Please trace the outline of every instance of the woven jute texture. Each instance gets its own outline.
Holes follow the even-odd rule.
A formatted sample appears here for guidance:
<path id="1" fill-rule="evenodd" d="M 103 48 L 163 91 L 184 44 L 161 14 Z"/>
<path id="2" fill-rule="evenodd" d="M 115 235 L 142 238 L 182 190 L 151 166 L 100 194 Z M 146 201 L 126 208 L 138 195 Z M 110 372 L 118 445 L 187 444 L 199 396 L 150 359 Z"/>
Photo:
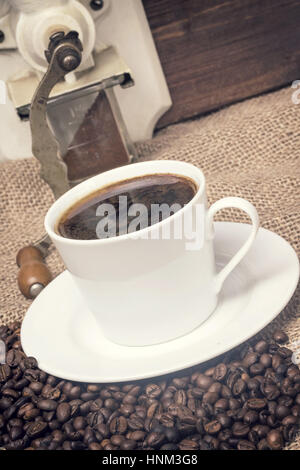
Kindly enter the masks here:
<path id="1" fill-rule="evenodd" d="M 238 196 L 248 199 L 258 208 L 262 226 L 283 236 L 300 254 L 300 164 L 299 160 L 300 146 L 300 105 L 293 104 L 291 98 L 291 89 L 287 88 L 277 92 L 246 101 L 200 119 L 172 126 L 158 133 L 154 139 L 139 146 L 140 159 L 171 159 L 187 161 L 201 168 L 206 176 L 208 197 L 210 204 L 223 196 Z M 39 165 L 34 159 L 0 164 L 0 283 L 0 323 L 5 323 L 22 318 L 31 302 L 22 297 L 17 287 L 17 267 L 15 261 L 17 251 L 22 247 L 35 241 L 44 234 L 43 219 L 53 200 L 51 191 L 39 176 Z M 300 337 L 300 291 L 299 287 L 289 304 L 273 323 L 266 328 L 263 334 L 268 336 L 278 324 L 290 335 L 291 347 Z M 245 214 L 236 210 L 225 210 L 218 214 L 218 219 L 244 222 L 248 221 Z M 63 271 L 63 263 L 53 248 L 47 262 L 54 276 Z M 289 446 L 290 449 L 300 449 L 300 438 Z"/>

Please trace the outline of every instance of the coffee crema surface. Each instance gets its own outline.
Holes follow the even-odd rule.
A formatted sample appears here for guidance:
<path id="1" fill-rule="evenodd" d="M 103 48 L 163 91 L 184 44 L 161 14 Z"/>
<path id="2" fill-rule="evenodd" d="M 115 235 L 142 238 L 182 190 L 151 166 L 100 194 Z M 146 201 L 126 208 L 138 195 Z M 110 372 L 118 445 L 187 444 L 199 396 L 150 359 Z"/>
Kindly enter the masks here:
<path id="1" fill-rule="evenodd" d="M 109 238 L 140 230 L 163 220 L 172 215 L 193 199 L 198 189 L 197 184 L 191 179 L 184 176 L 172 174 L 151 174 L 120 181 L 101 188 L 81 199 L 64 212 L 59 220 L 56 229 L 57 233 L 66 238 L 81 240 L 89 240 Z"/>

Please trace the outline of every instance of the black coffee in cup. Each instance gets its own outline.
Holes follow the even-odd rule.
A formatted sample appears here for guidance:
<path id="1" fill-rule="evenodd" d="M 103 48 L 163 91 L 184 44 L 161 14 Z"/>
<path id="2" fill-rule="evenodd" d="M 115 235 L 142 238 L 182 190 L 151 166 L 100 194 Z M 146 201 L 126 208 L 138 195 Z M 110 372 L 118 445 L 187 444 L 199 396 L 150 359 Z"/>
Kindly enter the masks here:
<path id="1" fill-rule="evenodd" d="M 113 237 L 140 230 L 161 221 L 177 212 L 193 198 L 198 189 L 196 183 L 191 179 L 183 176 L 172 174 L 152 174 L 125 180 L 103 187 L 75 203 L 59 219 L 56 230 L 60 235 L 66 238 L 81 240 L 89 240 Z"/>

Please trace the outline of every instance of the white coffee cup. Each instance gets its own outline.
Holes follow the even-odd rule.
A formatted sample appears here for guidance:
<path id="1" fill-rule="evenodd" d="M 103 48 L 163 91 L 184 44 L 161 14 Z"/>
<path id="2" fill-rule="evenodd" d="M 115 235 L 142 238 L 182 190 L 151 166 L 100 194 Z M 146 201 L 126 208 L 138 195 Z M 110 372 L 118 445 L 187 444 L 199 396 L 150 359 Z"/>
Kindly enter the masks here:
<path id="1" fill-rule="evenodd" d="M 235 197 L 228 197 L 215 202 L 208 210 L 206 199 L 205 178 L 201 170 L 191 164 L 171 160 L 142 162 L 121 167 L 95 176 L 74 187 L 58 199 L 49 210 L 45 219 L 45 228 L 61 256 L 77 287 L 81 293 L 88 308 L 94 315 L 104 335 L 115 343 L 131 346 L 142 346 L 165 342 L 188 333 L 200 325 L 209 317 L 216 307 L 219 293 L 226 278 L 247 253 L 254 241 L 259 225 L 259 218 L 255 207 L 248 201 Z M 64 238 L 56 232 L 57 223 L 66 210 L 86 196 L 107 185 L 135 177 L 162 173 L 176 174 L 192 179 L 196 184 L 198 189 L 192 200 L 175 214 L 156 224 L 137 232 L 106 239 L 84 240 Z M 216 212 L 227 207 L 243 209 L 250 217 L 252 222 L 252 229 L 248 239 L 240 249 L 220 272 L 216 272 L 213 244 L 213 217 Z M 183 232 L 178 238 L 178 226 L 185 218 L 191 222 L 194 232 L 201 231 L 198 242 L 193 245 L 190 232 Z M 166 240 L 162 238 L 162 232 L 169 234 Z"/>

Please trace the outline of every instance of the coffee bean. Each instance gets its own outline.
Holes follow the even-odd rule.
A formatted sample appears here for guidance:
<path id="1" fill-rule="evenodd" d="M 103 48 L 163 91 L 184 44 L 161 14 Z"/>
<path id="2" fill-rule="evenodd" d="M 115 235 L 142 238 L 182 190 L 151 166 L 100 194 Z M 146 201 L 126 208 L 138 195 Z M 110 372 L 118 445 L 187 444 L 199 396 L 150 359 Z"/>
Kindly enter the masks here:
<path id="1" fill-rule="evenodd" d="M 72 387 L 68 394 L 68 396 L 71 400 L 74 399 L 79 398 L 81 393 L 81 388 L 79 386 L 76 386 Z"/>
<path id="2" fill-rule="evenodd" d="M 9 365 L 7 364 L 0 364 L 0 382 L 2 383 L 7 381 L 11 375 L 11 369 Z"/>
<path id="3" fill-rule="evenodd" d="M 179 378 L 174 378 L 172 379 L 172 383 L 174 384 L 176 388 L 180 389 L 181 388 L 186 388 L 189 382 L 189 377 L 181 377 Z"/>
<path id="4" fill-rule="evenodd" d="M 97 451 L 102 450 L 102 446 L 98 443 L 97 442 L 93 442 L 89 444 L 88 449 L 93 451 Z"/>
<path id="5" fill-rule="evenodd" d="M 233 424 L 232 429 L 233 435 L 237 437 L 246 437 L 250 430 L 250 427 L 245 423 L 239 422 L 237 422 Z"/>
<path id="6" fill-rule="evenodd" d="M 232 392 L 234 396 L 238 396 L 245 391 L 247 386 L 245 381 L 244 380 L 240 378 L 234 384 L 232 388 Z"/>
<path id="7" fill-rule="evenodd" d="M 272 365 L 273 369 L 277 372 L 278 367 L 282 364 L 282 359 L 280 355 L 276 354 L 274 356 L 273 354 L 272 361 Z"/>
<path id="8" fill-rule="evenodd" d="M 273 430 L 269 432 L 267 436 L 267 442 L 271 449 L 275 450 L 279 450 L 282 448 L 283 444 L 283 440 L 281 432 L 278 430 Z"/>
<path id="9" fill-rule="evenodd" d="M 52 411 L 56 410 L 57 406 L 57 402 L 53 400 L 49 399 L 41 399 L 43 400 L 39 400 L 37 404 L 38 408 L 45 411 Z"/>
<path id="10" fill-rule="evenodd" d="M 254 398 L 247 400 L 247 405 L 249 409 L 254 410 L 260 410 L 266 407 L 267 403 L 266 399 Z"/>
<path id="11" fill-rule="evenodd" d="M 271 450 L 271 449 L 267 442 L 267 439 L 263 438 L 265 439 L 262 439 L 258 442 L 257 447 L 258 450 Z"/>
<path id="12" fill-rule="evenodd" d="M 190 410 L 186 407 L 182 406 L 183 407 L 179 407 L 178 410 L 177 414 L 179 421 L 183 422 L 183 423 L 191 425 L 195 425 L 197 420 L 196 418 Z"/>
<path id="13" fill-rule="evenodd" d="M 191 439 L 184 439 L 178 444 L 178 448 L 182 451 L 190 451 L 188 450 L 194 451 L 198 449 L 199 448 L 198 443 L 194 441 Z"/>
<path id="14" fill-rule="evenodd" d="M 236 370 L 232 372 L 229 372 L 226 381 L 226 383 L 231 391 L 235 383 L 240 377 L 240 373 Z"/>
<path id="15" fill-rule="evenodd" d="M 232 433 L 231 429 L 227 428 L 221 430 L 218 435 L 218 439 L 221 441 L 227 442 L 232 437 Z"/>
<path id="16" fill-rule="evenodd" d="M 134 431 L 135 430 L 143 430 L 144 428 L 144 420 L 141 418 L 137 416 L 131 415 L 127 422 L 129 428 Z"/>
<path id="17" fill-rule="evenodd" d="M 59 444 L 64 441 L 64 435 L 62 431 L 60 430 L 54 430 L 52 433 L 53 440 Z"/>
<path id="18" fill-rule="evenodd" d="M 147 396 L 151 398 L 156 398 L 160 396 L 162 392 L 161 388 L 158 385 L 154 384 L 149 384 L 148 386 L 147 384 L 145 391 Z"/>
<path id="19" fill-rule="evenodd" d="M 210 434 L 214 435 L 218 433 L 221 429 L 221 425 L 219 421 L 218 420 L 214 420 L 204 425 L 205 432 L 208 434 Z"/>
<path id="20" fill-rule="evenodd" d="M 19 397 L 19 393 L 16 391 L 10 388 L 5 388 L 2 392 L 2 396 L 11 397 L 9 398 L 17 399 Z"/>
<path id="21" fill-rule="evenodd" d="M 74 450 L 84 450 L 85 448 L 85 444 L 83 442 L 77 441 L 72 441 L 71 444 L 71 449 Z"/>
<path id="22" fill-rule="evenodd" d="M 25 379 L 27 378 L 22 378 L 22 379 L 15 382 L 14 387 L 15 390 L 21 390 L 29 384 L 29 380 Z"/>
<path id="23" fill-rule="evenodd" d="M 31 421 L 38 417 L 40 414 L 40 410 L 36 408 L 31 408 L 24 412 L 23 419 L 26 421 Z"/>
<path id="24" fill-rule="evenodd" d="M 11 367 L 17 367 L 19 363 L 23 360 L 24 356 L 24 354 L 20 351 L 18 351 L 14 349 L 11 349 L 7 352 L 6 357 L 6 363 Z"/>
<path id="25" fill-rule="evenodd" d="M 77 401 L 72 400 L 70 403 L 71 409 L 71 417 L 76 416 L 79 412 L 83 415 L 86 416 L 91 410 L 91 408 L 92 402 L 81 403 L 79 404 L 77 398 Z"/>
<path id="26" fill-rule="evenodd" d="M 114 411 L 115 410 L 118 408 L 118 404 L 114 399 L 110 398 L 109 398 L 104 401 L 104 406 L 106 409 Z M 84 399 L 83 394 L 81 395 L 82 399 Z M 88 397 L 87 399 L 89 400 L 90 398 Z"/>
<path id="27" fill-rule="evenodd" d="M 155 432 L 151 432 L 146 439 L 145 444 L 153 448 L 157 448 L 161 446 L 164 442 L 165 441 L 165 437 L 164 433 Z"/>
<path id="28" fill-rule="evenodd" d="M 12 426 L 9 431 L 9 435 L 12 441 L 14 441 L 21 438 L 24 434 L 24 431 L 21 426 Z"/>
<path id="29" fill-rule="evenodd" d="M 209 387 L 208 392 L 220 394 L 222 390 L 222 384 L 219 382 L 215 382 Z"/>
<path id="30" fill-rule="evenodd" d="M 211 385 L 212 385 L 213 381 L 213 379 L 212 378 L 207 376 L 203 374 L 201 374 L 197 379 L 197 381 L 196 382 L 198 387 L 203 390 L 208 390 Z"/>
<path id="31" fill-rule="evenodd" d="M 258 354 L 255 352 L 249 352 L 245 357 L 243 361 L 243 365 L 248 368 L 249 367 L 255 363 L 256 363 L 258 358 Z"/>
<path id="32" fill-rule="evenodd" d="M 247 411 L 244 416 L 243 419 L 246 424 L 251 425 L 257 422 L 259 418 L 259 416 L 257 412 L 253 410 L 249 410 L 251 411 Z"/>
<path id="33" fill-rule="evenodd" d="M 229 408 L 229 404 L 228 399 L 224 398 L 220 398 L 214 405 L 214 407 L 216 414 L 221 413 Z"/>
<path id="34" fill-rule="evenodd" d="M 123 398 L 123 403 L 126 404 L 132 404 L 132 405 L 136 404 L 137 400 L 137 399 L 134 395 L 128 394 Z"/>
<path id="35" fill-rule="evenodd" d="M 146 434 L 146 432 L 139 430 L 141 431 L 134 431 L 130 433 L 130 435 L 129 439 L 131 439 L 135 441 L 144 441 Z"/>
<path id="36" fill-rule="evenodd" d="M 164 433 L 166 438 L 168 442 L 173 443 L 174 443 L 178 442 L 180 435 L 179 431 L 175 428 L 165 428 Z"/>
<path id="37" fill-rule="evenodd" d="M 0 399 L 0 410 L 5 410 L 9 408 L 12 404 L 13 403 L 13 399 L 9 397 L 4 397 Z"/>
<path id="38" fill-rule="evenodd" d="M 290 441 L 294 440 L 298 432 L 299 428 L 299 427 L 294 424 L 290 423 L 287 425 L 283 426 L 283 436 L 286 441 Z"/>
<path id="39" fill-rule="evenodd" d="M 292 415 L 296 417 L 300 417 L 300 405 L 296 405 L 292 407 L 291 412 L 292 410 Z"/>
<path id="40" fill-rule="evenodd" d="M 295 404 L 299 406 L 300 406 L 300 394 L 297 394 L 296 398 L 295 396 Z"/>
<path id="41" fill-rule="evenodd" d="M 238 450 L 244 450 L 248 451 L 251 450 L 255 450 L 256 448 L 255 444 L 247 440 L 240 440 L 237 445 Z"/>
<path id="42" fill-rule="evenodd" d="M 121 443 L 120 448 L 122 450 L 131 450 L 135 449 L 136 445 L 136 441 L 135 441 L 131 439 L 126 439 Z"/>
<path id="43" fill-rule="evenodd" d="M 25 440 L 25 438 L 21 439 L 20 439 L 13 441 L 9 442 L 11 443 L 6 444 L 5 449 L 8 450 L 23 450 L 26 446 L 28 441 Z"/>
<path id="44" fill-rule="evenodd" d="M 229 406 L 230 410 L 236 410 L 240 408 L 240 403 L 238 399 L 236 398 L 230 398 L 229 401 Z"/>
<path id="45" fill-rule="evenodd" d="M 273 336 L 274 341 L 278 343 L 286 343 L 288 341 L 288 337 L 282 330 L 278 329 L 279 330 L 274 331 Z"/>
<path id="46" fill-rule="evenodd" d="M 165 430 L 163 425 L 162 425 L 156 420 L 152 420 L 151 431 L 159 433 L 164 433 Z"/>
<path id="47" fill-rule="evenodd" d="M 74 429 L 78 431 L 79 430 L 84 429 L 87 424 L 85 417 L 79 416 L 75 418 L 74 417 L 73 424 Z"/>
<path id="48" fill-rule="evenodd" d="M 91 405 L 89 410 L 92 411 L 98 411 L 102 408 L 103 404 L 103 400 L 100 398 L 95 399 L 97 400 L 92 401 Z M 80 403 L 77 404 L 81 405 L 82 404 L 80 400 Z"/>
<path id="49" fill-rule="evenodd" d="M 225 428 L 229 428 L 231 426 L 232 422 L 232 419 L 229 415 L 228 417 L 228 413 L 226 414 L 219 414 L 217 415 L 217 419 L 221 425 L 223 429 Z"/>
<path id="50" fill-rule="evenodd" d="M 175 393 L 174 398 L 175 404 L 179 406 L 185 406 L 187 403 L 187 396 L 185 391 L 181 389 Z"/>
<path id="51" fill-rule="evenodd" d="M 38 394 L 42 391 L 43 387 L 43 384 L 40 382 L 37 381 L 33 382 L 29 384 L 29 388 L 35 393 Z"/>
<path id="52" fill-rule="evenodd" d="M 26 368 L 31 369 L 36 369 L 38 367 L 38 363 L 36 359 L 33 357 L 28 357 L 24 358 L 24 364 Z"/>
<path id="53" fill-rule="evenodd" d="M 203 441 L 208 444 L 209 447 L 208 448 L 212 450 L 217 450 L 219 446 L 219 442 L 218 439 L 213 436 L 209 435 L 205 435 L 207 436 L 204 436 Z"/>
<path id="54" fill-rule="evenodd" d="M 248 380 L 247 385 L 248 390 L 252 391 L 253 390 L 255 391 L 259 389 L 260 388 L 260 384 L 259 380 L 256 379 L 256 378 L 252 378 Z"/>
<path id="55" fill-rule="evenodd" d="M 177 450 L 178 448 L 179 447 L 175 444 L 171 443 L 167 443 L 160 447 L 160 450 Z"/>
<path id="56" fill-rule="evenodd" d="M 29 427 L 27 430 L 27 435 L 31 438 L 35 438 L 42 435 L 46 431 L 47 427 L 47 423 L 46 423 L 42 421 L 38 421 L 29 425 Z"/>
<path id="57" fill-rule="evenodd" d="M 290 424 L 294 425 L 298 424 L 299 421 L 298 418 L 292 415 L 289 415 L 285 417 L 284 418 L 282 421 L 282 425 L 285 426 L 292 425 Z"/>
<path id="58" fill-rule="evenodd" d="M 113 434 L 125 434 L 125 433 L 127 429 L 127 421 L 125 417 L 123 416 L 118 416 L 113 419 L 110 424 L 110 432 Z"/>
<path id="59" fill-rule="evenodd" d="M 249 371 L 251 376 L 256 376 L 262 374 L 265 368 L 261 361 L 250 366 Z"/>
<path id="60" fill-rule="evenodd" d="M 276 414 L 278 418 L 282 420 L 290 414 L 290 408 L 284 405 L 279 405 L 276 409 Z"/>
<path id="61" fill-rule="evenodd" d="M 162 413 L 160 417 L 160 423 L 166 428 L 173 428 L 175 424 L 175 421 L 174 416 L 173 416 L 169 413 Z"/>
<path id="62" fill-rule="evenodd" d="M 271 366 L 272 362 L 272 356 L 269 354 L 265 353 L 261 355 L 259 361 L 264 367 L 265 368 L 267 368 Z"/>
<path id="63" fill-rule="evenodd" d="M 268 400 L 272 401 L 277 399 L 280 395 L 280 391 L 276 385 L 270 384 L 266 384 L 261 387 L 261 390 L 263 394 Z"/>
<path id="64" fill-rule="evenodd" d="M 95 399 L 98 395 L 98 393 L 94 392 L 83 392 L 80 396 L 82 400 L 87 401 Z M 112 402 L 113 403 L 114 403 L 113 399 Z"/>
<path id="65" fill-rule="evenodd" d="M 222 398 L 227 398 L 227 399 L 231 397 L 231 391 L 227 385 L 222 385 L 221 392 L 221 394 L 220 392 Z"/>
<path id="66" fill-rule="evenodd" d="M 293 351 L 285 347 L 281 347 L 277 350 L 277 354 L 281 356 L 281 357 L 286 359 L 292 356 L 293 355 Z M 287 366 L 286 367 L 287 369 Z"/>
<path id="67" fill-rule="evenodd" d="M 227 371 L 227 366 L 223 363 L 221 363 L 215 367 L 213 375 L 213 379 L 217 381 L 222 381 L 226 377 Z"/>
<path id="68" fill-rule="evenodd" d="M 61 423 L 62 423 L 66 422 L 69 418 L 71 414 L 71 407 L 69 403 L 62 403 L 58 405 L 56 411 L 57 420 Z"/>
<path id="69" fill-rule="evenodd" d="M 279 423 L 277 416 L 273 415 L 271 415 L 267 417 L 267 421 L 266 424 L 271 428 L 276 428 Z"/>
<path id="70" fill-rule="evenodd" d="M 137 414 L 139 417 L 144 418 L 146 416 L 148 417 L 146 418 L 152 419 L 157 411 L 158 409 L 158 402 L 156 401 L 152 403 L 151 403 L 149 407 L 148 406 L 148 410 L 144 409 L 143 416 L 140 416 L 142 415 L 137 413 Z"/>
<path id="71" fill-rule="evenodd" d="M 262 354 L 268 351 L 268 343 L 266 341 L 262 340 L 257 343 L 256 344 L 254 348 L 255 352 L 259 353 L 257 354 Z"/>
<path id="72" fill-rule="evenodd" d="M 114 446 L 119 447 L 120 447 L 121 443 L 125 440 L 125 437 L 122 435 L 118 435 L 116 434 L 111 437 L 110 441 Z"/>
<path id="73" fill-rule="evenodd" d="M 8 326 L 4 325 L 1 325 L 0 328 L 0 339 L 5 339 L 6 335 L 7 334 L 9 330 Z"/>
<path id="74" fill-rule="evenodd" d="M 211 392 L 206 392 L 203 396 L 203 403 L 213 404 L 217 401 L 219 397 L 217 393 Z"/>
<path id="75" fill-rule="evenodd" d="M 270 343 L 269 345 L 268 352 L 271 354 L 276 354 L 276 353 L 279 348 L 279 346 L 278 345 L 274 343 Z"/>

